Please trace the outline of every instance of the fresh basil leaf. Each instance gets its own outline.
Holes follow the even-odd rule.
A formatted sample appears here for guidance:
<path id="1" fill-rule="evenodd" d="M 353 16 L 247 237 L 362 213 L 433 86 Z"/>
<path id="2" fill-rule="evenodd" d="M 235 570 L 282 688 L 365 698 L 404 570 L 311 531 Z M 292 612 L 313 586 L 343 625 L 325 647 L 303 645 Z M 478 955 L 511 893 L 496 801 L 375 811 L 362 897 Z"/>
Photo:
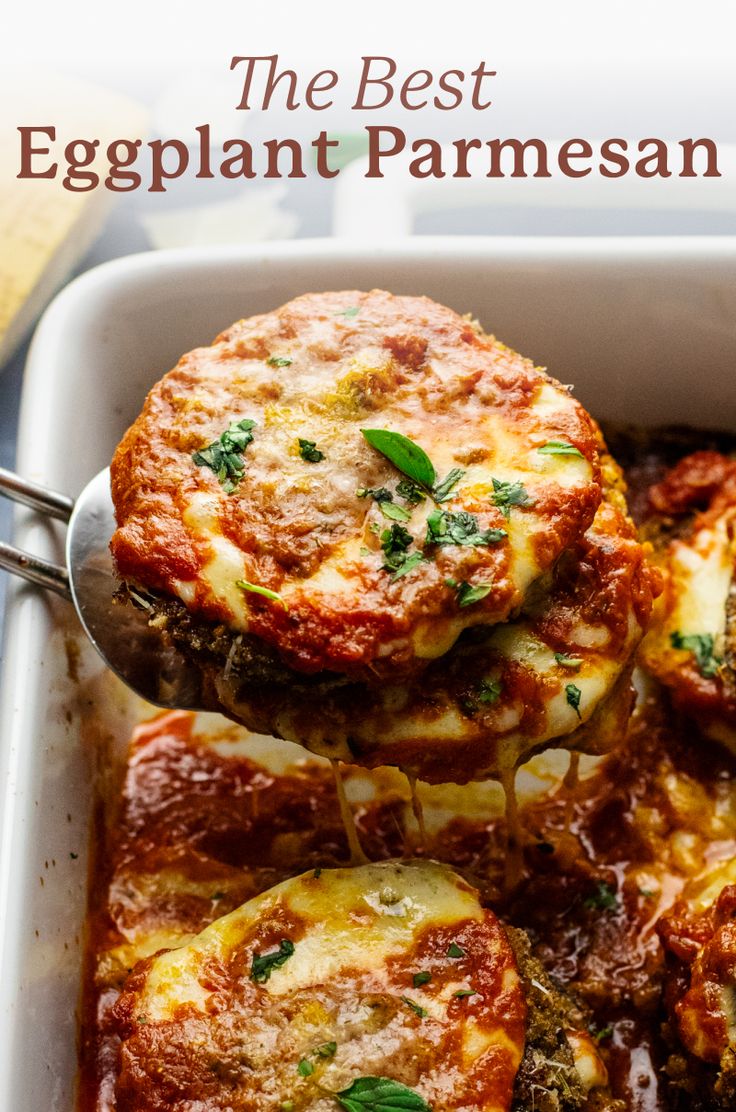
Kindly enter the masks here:
<path id="1" fill-rule="evenodd" d="M 411 513 L 401 506 L 391 501 L 382 501 L 378 503 L 381 512 L 384 517 L 390 520 L 402 522 L 410 521 Z"/>
<path id="2" fill-rule="evenodd" d="M 562 667 L 574 670 L 578 670 L 582 666 L 583 660 L 581 657 L 575 657 L 561 653 L 555 653 L 554 656 L 556 663 Z"/>
<path id="3" fill-rule="evenodd" d="M 305 1078 L 311 1076 L 314 1072 L 314 1066 L 308 1059 L 304 1058 L 299 1061 L 297 1068 L 299 1075 Z"/>
<path id="4" fill-rule="evenodd" d="M 510 507 L 515 506 L 527 506 L 532 505 L 533 501 L 523 484 L 519 481 L 511 482 L 499 480 L 492 478 L 493 491 L 492 498 L 494 503 L 502 512 L 508 520 L 510 513 Z"/>
<path id="5" fill-rule="evenodd" d="M 316 447 L 316 442 L 305 439 L 299 438 L 299 454 L 303 460 L 314 463 L 319 462 L 325 458 L 325 454 Z"/>
<path id="6" fill-rule="evenodd" d="M 449 945 L 447 952 L 447 956 L 454 959 L 458 959 L 465 956 L 465 952 L 457 943 L 453 942 Z"/>
<path id="7" fill-rule="evenodd" d="M 370 498 L 379 503 L 393 501 L 393 494 L 385 487 L 380 488 L 359 488 L 356 492 L 356 496 L 361 499 Z"/>
<path id="8" fill-rule="evenodd" d="M 416 483 L 409 479 L 401 479 L 397 485 L 396 490 L 397 494 L 411 504 L 418 504 L 426 500 L 426 495 Z"/>
<path id="9" fill-rule="evenodd" d="M 573 445 L 568 442 L 557 440 L 551 440 L 538 449 L 539 454 L 543 454 L 565 456 L 573 456 L 581 458 L 585 458 L 581 452 Z"/>
<path id="10" fill-rule="evenodd" d="M 579 719 L 581 719 L 581 715 L 579 710 L 582 691 L 573 683 L 566 685 L 565 689 L 567 702 L 575 711 Z"/>
<path id="11" fill-rule="evenodd" d="M 613 910 L 618 909 L 618 899 L 615 891 L 609 884 L 602 882 L 598 882 L 595 893 L 588 897 L 583 902 L 583 906 L 588 909 Z"/>
<path id="12" fill-rule="evenodd" d="M 353 306 L 344 310 L 338 311 L 334 314 L 337 316 L 342 316 L 346 318 L 354 318 L 359 314 L 360 310 L 360 306 Z"/>
<path id="13" fill-rule="evenodd" d="M 282 939 L 277 950 L 261 955 L 254 953 L 252 959 L 250 978 L 257 983 L 264 983 L 268 981 L 274 969 L 283 966 L 288 959 L 292 956 L 295 950 L 293 942 L 288 939 Z"/>
<path id="14" fill-rule="evenodd" d="M 425 1018 L 428 1014 L 426 1009 L 409 998 L 405 996 L 401 996 L 400 999 L 420 1018 Z"/>
<path id="15" fill-rule="evenodd" d="M 413 987 L 417 988 L 430 982 L 432 977 L 431 973 L 427 971 L 421 971 L 413 974 Z"/>
<path id="16" fill-rule="evenodd" d="M 431 1112 L 431 1107 L 417 1092 L 399 1082 L 383 1077 L 366 1076 L 354 1080 L 349 1087 L 333 1094 L 338 1103 L 348 1112 Z"/>
<path id="17" fill-rule="evenodd" d="M 476 546 L 485 546 L 496 543 L 508 536 L 505 529 L 491 529 L 480 531 L 477 519 L 473 514 L 465 511 L 454 513 L 437 509 L 431 512 L 427 519 L 426 543 L 441 545 Z"/>
<path id="18" fill-rule="evenodd" d="M 243 591 L 257 594 L 279 603 L 286 609 L 288 609 L 287 604 L 280 594 L 267 588 L 256 585 L 244 580 L 236 580 L 236 586 Z"/>
<path id="19" fill-rule="evenodd" d="M 457 998 L 463 998 L 472 996 L 477 994 L 476 990 L 468 989 L 462 989 L 453 993 L 453 996 Z"/>
<path id="20" fill-rule="evenodd" d="M 451 494 L 453 488 L 465 474 L 465 470 L 458 468 L 453 468 L 442 481 L 435 486 L 432 493 L 434 500 L 438 503 L 442 503 L 448 500 Z"/>
<path id="21" fill-rule="evenodd" d="M 323 1058 L 330 1058 L 335 1055 L 337 1048 L 337 1044 L 334 1040 L 320 1045 L 316 1049 L 317 1055 Z"/>
<path id="22" fill-rule="evenodd" d="M 192 461 L 198 466 L 206 466 L 214 472 L 226 493 L 232 493 L 244 474 L 245 464 L 242 455 L 254 438 L 252 430 L 257 423 L 251 419 L 244 419 L 229 426 L 216 441 L 192 455 Z"/>
<path id="23" fill-rule="evenodd" d="M 417 444 L 403 434 L 383 429 L 361 429 L 362 434 L 368 443 L 383 455 L 410 479 L 426 488 L 432 488 L 436 478 L 435 469 L 425 451 Z"/>
<path id="24" fill-rule="evenodd" d="M 721 659 L 715 655 L 714 650 L 715 643 L 712 634 L 697 634 L 683 635 L 680 631 L 671 633 L 671 644 L 673 648 L 690 652 L 695 658 L 699 671 L 704 678 L 712 678 L 716 676 Z"/>
<path id="25" fill-rule="evenodd" d="M 291 365 L 293 361 L 290 357 L 274 356 L 270 356 L 267 360 L 268 364 L 274 367 L 287 367 Z"/>

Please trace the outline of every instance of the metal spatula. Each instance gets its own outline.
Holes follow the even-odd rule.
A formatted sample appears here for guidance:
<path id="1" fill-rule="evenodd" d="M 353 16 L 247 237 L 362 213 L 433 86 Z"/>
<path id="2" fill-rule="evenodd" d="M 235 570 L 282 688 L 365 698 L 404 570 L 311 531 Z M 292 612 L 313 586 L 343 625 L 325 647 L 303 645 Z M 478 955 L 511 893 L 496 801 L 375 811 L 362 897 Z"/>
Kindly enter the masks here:
<path id="1" fill-rule="evenodd" d="M 109 469 L 103 470 L 90 481 L 76 500 L 47 489 L 0 468 L 0 493 L 46 516 L 67 523 L 66 566 L 60 566 L 29 554 L 4 542 L 0 542 L 0 567 L 37 585 L 55 592 L 73 604 L 87 636 L 108 667 L 139 695 L 155 705 L 185 709 L 204 709 L 199 673 L 180 652 L 166 643 L 160 631 L 149 625 L 145 611 L 117 603 L 114 596 L 120 585 L 114 575 L 109 543 L 115 528 Z"/>

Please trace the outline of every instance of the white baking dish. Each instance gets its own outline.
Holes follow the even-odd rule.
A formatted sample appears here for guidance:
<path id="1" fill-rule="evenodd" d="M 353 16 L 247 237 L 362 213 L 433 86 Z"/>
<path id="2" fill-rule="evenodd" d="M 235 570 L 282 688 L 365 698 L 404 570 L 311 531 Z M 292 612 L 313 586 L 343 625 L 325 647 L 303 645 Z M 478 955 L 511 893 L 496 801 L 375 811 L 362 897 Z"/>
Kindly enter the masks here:
<path id="1" fill-rule="evenodd" d="M 18 461 L 20 473 L 74 495 L 108 459 L 120 434 L 138 410 L 147 387 L 188 348 L 208 341 L 235 318 L 269 309 L 305 290 L 376 286 L 434 297 L 460 310 L 473 310 L 488 328 L 577 388 L 578 396 L 601 418 L 650 424 L 679 422 L 736 429 L 736 239 L 640 240 L 449 239 L 404 241 L 400 246 L 367 248 L 329 240 L 211 251 L 186 251 L 129 257 L 93 270 L 67 288 L 49 308 L 34 339 L 24 391 Z M 90 763 L 85 751 L 101 738 L 82 740 L 83 726 L 93 719 L 112 738 L 123 739 L 140 709 L 103 679 L 93 653 L 81 651 L 82 685 L 71 682 L 64 638 L 75 631 L 68 606 L 14 582 L 9 589 L 0 728 L 0 782 L 4 788 L 0 869 L 0 1108 L 4 1112 L 70 1112 L 74 1104 L 76 1021 L 86 893 L 86 853 L 92 801 Z M 16 539 L 22 546 L 59 559 L 59 532 L 20 512 Z"/>

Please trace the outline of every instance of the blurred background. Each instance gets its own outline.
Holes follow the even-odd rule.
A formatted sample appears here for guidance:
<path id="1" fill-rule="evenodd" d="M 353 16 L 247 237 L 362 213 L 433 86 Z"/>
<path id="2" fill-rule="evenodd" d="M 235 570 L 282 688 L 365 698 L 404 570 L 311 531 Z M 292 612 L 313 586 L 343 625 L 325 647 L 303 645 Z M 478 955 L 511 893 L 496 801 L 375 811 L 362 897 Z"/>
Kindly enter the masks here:
<path id="1" fill-rule="evenodd" d="M 13 468 L 17 419 L 25 359 L 34 323 L 57 288 L 89 268 L 124 254 L 170 247 L 341 235 L 374 241 L 384 235 L 736 235 L 736 21 L 730 1 L 692 3 L 639 1 L 606 6 L 577 2 L 506 4 L 457 0 L 453 3 L 371 0 L 371 4 L 211 1 L 192 10 L 165 0 L 155 4 L 136 0 L 114 7 L 78 0 L 62 5 L 37 0 L 6 13 L 0 63 L 0 466 Z M 456 138 L 584 139 L 713 137 L 723 149 L 724 179 L 714 182 L 621 180 L 603 188 L 598 177 L 554 183 L 497 181 L 449 182 L 417 188 L 400 161 L 382 181 L 365 182 L 362 163 L 366 123 L 402 127 L 410 140 L 427 136 L 449 145 Z M 213 143 L 242 137 L 258 148 L 266 138 L 298 138 L 306 147 L 322 128 L 341 140 L 339 177 L 327 182 L 308 165 L 306 179 L 273 181 L 197 180 L 192 169 L 161 194 L 65 193 L 58 182 L 18 182 L 18 126 L 56 126 L 70 136 L 196 139 L 195 126 L 210 123 Z M 377 112 L 352 111 L 362 55 L 390 55 L 403 76 L 416 69 L 472 71 L 482 60 L 498 74 L 487 86 L 493 102 L 489 109 L 403 111 L 396 102 Z M 278 94 L 268 111 L 238 111 L 242 80 L 229 66 L 233 55 L 273 55 L 305 79 L 328 67 L 340 74 L 333 107 L 322 112 L 287 110 Z M 12 513 L 0 498 L 0 539 L 10 538 Z M 4 577 L 0 572 L 0 624 Z"/>

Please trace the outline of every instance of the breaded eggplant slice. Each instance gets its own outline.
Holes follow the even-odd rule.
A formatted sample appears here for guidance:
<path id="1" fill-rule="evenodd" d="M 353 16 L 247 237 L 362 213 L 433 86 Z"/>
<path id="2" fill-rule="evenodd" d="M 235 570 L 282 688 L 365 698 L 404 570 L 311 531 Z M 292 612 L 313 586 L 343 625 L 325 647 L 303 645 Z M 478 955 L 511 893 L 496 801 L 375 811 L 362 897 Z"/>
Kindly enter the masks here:
<path id="1" fill-rule="evenodd" d="M 509 1112 L 525 1052 L 528 1015 L 524 985 L 509 937 L 493 912 L 481 906 L 477 892 L 455 872 L 431 861 L 408 863 L 387 862 L 354 868 L 314 870 L 276 886 L 214 923 L 185 946 L 150 957 L 136 968 L 114 1009 L 122 1043 L 116 1094 L 118 1112 L 180 1112 L 193 1107 L 254 1112 L 286 1106 L 316 1112 L 334 1112 L 341 1100 L 380 1084 L 387 1086 L 383 1106 L 442 1112 Z M 589 1054 L 558 1026 L 569 1013 L 559 1007 L 545 1026 L 559 1052 L 557 1086 L 576 1097 L 563 1108 L 582 1108 L 589 1084 L 605 1084 L 605 1071 L 590 1072 Z M 555 1077 L 545 1074 L 555 1092 Z"/>
<path id="2" fill-rule="evenodd" d="M 736 1107 L 736 859 L 719 864 L 689 886 L 670 912 L 659 921 L 657 928 L 668 956 L 665 998 L 669 1019 L 666 1030 L 675 1045 L 666 1069 L 675 1089 L 682 1089 L 694 1098 L 694 1107 L 727 1110 Z"/>
<path id="3" fill-rule="evenodd" d="M 447 652 L 464 629 L 504 621 L 520 607 L 530 587 L 588 530 L 601 500 L 600 431 L 568 389 L 451 310 L 425 298 L 396 296 L 379 291 L 306 294 L 275 311 L 238 322 L 207 347 L 190 352 L 151 390 L 141 414 L 120 443 L 112 463 L 112 491 L 118 526 L 111 544 L 119 575 L 128 584 L 180 600 L 190 614 L 258 640 L 290 669 L 305 674 L 331 672 L 357 679 L 414 675 Z M 425 455 L 405 446 L 398 467 L 362 434 L 365 429 L 404 435 Z"/>
<path id="4" fill-rule="evenodd" d="M 615 465 L 607 461 L 606 496 L 590 529 L 557 563 L 552 573 L 530 593 L 518 618 L 486 630 L 468 631 L 446 655 L 431 664 L 418 679 L 369 684 L 345 683 L 333 676 L 304 684 L 296 674 L 272 679 L 262 669 L 254 680 L 247 664 L 240 670 L 236 651 L 229 661 L 203 647 L 198 653 L 211 709 L 219 709 L 256 732 L 285 737 L 321 755 L 371 767 L 393 764 L 429 783 L 501 777 L 547 746 L 602 753 L 621 738 L 632 704 L 629 677 L 632 656 L 647 623 L 660 575 L 650 567 L 623 506 Z M 180 648 L 192 644 L 191 631 L 180 632 L 174 623 L 171 632 Z"/>
<path id="5" fill-rule="evenodd" d="M 676 531 L 658 556 L 665 578 L 664 591 L 654 610 L 652 627 L 642 645 L 641 658 L 646 668 L 669 689 L 674 704 L 697 723 L 702 732 L 736 751 L 736 461 L 715 452 L 699 452 L 684 458 L 650 494 L 654 510 Z M 705 507 L 693 516 L 690 511 L 699 505 Z"/>

